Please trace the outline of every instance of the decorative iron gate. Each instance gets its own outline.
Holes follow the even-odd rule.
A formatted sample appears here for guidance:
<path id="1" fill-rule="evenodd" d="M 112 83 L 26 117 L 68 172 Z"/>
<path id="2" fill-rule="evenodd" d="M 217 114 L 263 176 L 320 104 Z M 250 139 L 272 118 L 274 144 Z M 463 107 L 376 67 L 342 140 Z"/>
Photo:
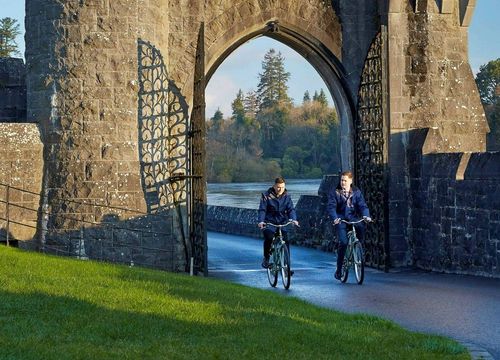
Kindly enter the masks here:
<path id="1" fill-rule="evenodd" d="M 192 175 L 191 180 L 192 186 L 190 190 L 190 236 L 193 254 L 193 271 L 208 274 L 207 261 L 206 207 L 206 186 L 205 163 L 205 138 L 206 134 L 205 121 L 205 65 L 204 36 L 204 23 L 201 23 L 199 32 L 195 63 L 193 99 L 193 106 L 191 128 L 191 162 L 190 166 Z"/>
<path id="2" fill-rule="evenodd" d="M 364 63 L 358 96 L 355 147 L 355 164 L 356 182 L 364 192 L 370 211 L 375 222 L 368 226 L 365 241 L 366 261 L 367 265 L 377 268 L 387 270 L 389 265 L 388 250 L 387 221 L 387 196 L 388 127 L 387 120 L 387 54 L 387 34 L 386 27 L 382 26 L 380 31 L 373 40 Z"/>

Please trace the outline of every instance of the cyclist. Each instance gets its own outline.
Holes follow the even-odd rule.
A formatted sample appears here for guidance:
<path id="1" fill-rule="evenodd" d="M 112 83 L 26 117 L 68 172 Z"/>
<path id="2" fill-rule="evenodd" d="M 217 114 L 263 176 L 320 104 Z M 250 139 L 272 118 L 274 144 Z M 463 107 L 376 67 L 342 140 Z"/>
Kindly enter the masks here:
<path id="1" fill-rule="evenodd" d="M 276 227 L 264 224 L 267 222 L 279 225 L 286 223 L 288 220 L 292 220 L 294 225 L 298 226 L 295 209 L 292 200 L 285 187 L 285 180 L 281 177 L 277 177 L 275 181 L 274 185 L 268 189 L 265 193 L 262 193 L 258 213 L 258 227 L 263 230 L 264 241 L 263 250 L 264 257 L 262 263 L 262 267 L 267 268 L 269 267 L 270 250 L 273 238 L 276 231 Z M 282 231 L 288 250 L 289 248 L 289 244 L 286 229 L 282 227 Z"/>
<path id="2" fill-rule="evenodd" d="M 330 190 L 328 196 L 327 211 L 329 216 L 332 220 L 337 229 L 337 233 L 339 244 L 337 256 L 337 263 L 335 275 L 335 279 L 340 280 L 343 261 L 348 242 L 347 235 L 347 225 L 340 220 L 352 221 L 356 221 L 363 217 L 367 222 L 371 221 L 369 210 L 360 189 L 352 185 L 353 179 L 353 175 L 351 171 L 345 171 L 340 174 L 340 183 L 336 188 Z M 356 233 L 359 240 L 363 242 L 364 236 L 365 224 L 362 222 L 351 226 L 356 226 Z"/>

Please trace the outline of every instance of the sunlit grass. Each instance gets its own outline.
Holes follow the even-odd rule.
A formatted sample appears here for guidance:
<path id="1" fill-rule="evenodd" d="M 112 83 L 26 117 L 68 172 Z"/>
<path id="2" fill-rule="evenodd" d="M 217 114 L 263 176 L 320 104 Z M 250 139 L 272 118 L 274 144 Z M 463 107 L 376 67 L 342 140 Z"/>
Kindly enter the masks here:
<path id="1" fill-rule="evenodd" d="M 172 273 L 29 253 L 1 246 L 0 251 L 0 359 L 265 359 L 272 358 L 295 359 L 469 359 L 468 353 L 462 346 L 446 338 L 409 332 L 391 322 L 365 315 L 347 315 L 310 305 L 300 300 L 217 280 Z"/>

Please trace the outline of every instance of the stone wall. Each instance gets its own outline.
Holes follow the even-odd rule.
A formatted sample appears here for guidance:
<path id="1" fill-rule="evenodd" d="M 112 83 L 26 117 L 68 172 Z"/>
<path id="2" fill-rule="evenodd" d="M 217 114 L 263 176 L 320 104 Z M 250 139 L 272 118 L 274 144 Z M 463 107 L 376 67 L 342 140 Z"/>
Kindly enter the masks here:
<path id="1" fill-rule="evenodd" d="M 25 73 L 25 66 L 22 59 L 14 58 L 0 58 L 0 122 L 22 122 L 26 121 L 26 86 L 25 82 L 26 78 Z"/>
<path id="2" fill-rule="evenodd" d="M 43 161 L 43 146 L 37 124 L 0 123 L 0 144 L 2 144 L 0 151 L 0 197 L 1 201 L 0 208 L 0 243 L 5 241 L 7 231 L 11 240 L 31 240 L 35 233 L 42 183 Z M 11 222 L 8 230 L 6 219 L 7 211 Z M 7 200 L 7 194 L 11 203 L 7 209 L 7 204 L 2 202 Z M 15 224 L 20 223 L 25 225 Z"/>
<path id="3" fill-rule="evenodd" d="M 409 155 L 414 166 L 411 171 L 411 205 L 410 248 L 412 252 L 413 265 L 428 270 L 466 274 L 500 277 L 500 152 L 482 153 L 464 153 L 423 155 L 416 151 Z"/>

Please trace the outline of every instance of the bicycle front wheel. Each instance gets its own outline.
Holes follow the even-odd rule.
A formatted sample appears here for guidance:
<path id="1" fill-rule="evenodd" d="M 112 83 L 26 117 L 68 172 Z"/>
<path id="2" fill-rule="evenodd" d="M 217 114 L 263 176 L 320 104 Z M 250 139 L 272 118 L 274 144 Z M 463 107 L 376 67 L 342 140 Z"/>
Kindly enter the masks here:
<path id="1" fill-rule="evenodd" d="M 347 255 L 344 259 L 341 272 L 341 282 L 344 283 L 347 281 L 349 272 L 349 261 Z"/>
<path id="2" fill-rule="evenodd" d="M 363 283 L 364 277 L 364 262 L 363 251 L 361 243 L 359 241 L 354 244 L 353 251 L 355 276 L 356 276 L 357 283 L 361 285 Z"/>
<path id="3" fill-rule="evenodd" d="M 289 252 L 287 246 L 283 246 L 281 252 L 282 250 L 281 257 L 281 272 L 282 282 L 285 289 L 289 289 L 291 281 L 290 257 Z"/>
<path id="4" fill-rule="evenodd" d="M 277 285 L 278 277 L 278 272 L 276 260 L 277 256 L 275 256 L 275 252 L 273 250 L 273 262 L 267 269 L 267 274 L 268 280 L 271 286 L 274 287 Z"/>

